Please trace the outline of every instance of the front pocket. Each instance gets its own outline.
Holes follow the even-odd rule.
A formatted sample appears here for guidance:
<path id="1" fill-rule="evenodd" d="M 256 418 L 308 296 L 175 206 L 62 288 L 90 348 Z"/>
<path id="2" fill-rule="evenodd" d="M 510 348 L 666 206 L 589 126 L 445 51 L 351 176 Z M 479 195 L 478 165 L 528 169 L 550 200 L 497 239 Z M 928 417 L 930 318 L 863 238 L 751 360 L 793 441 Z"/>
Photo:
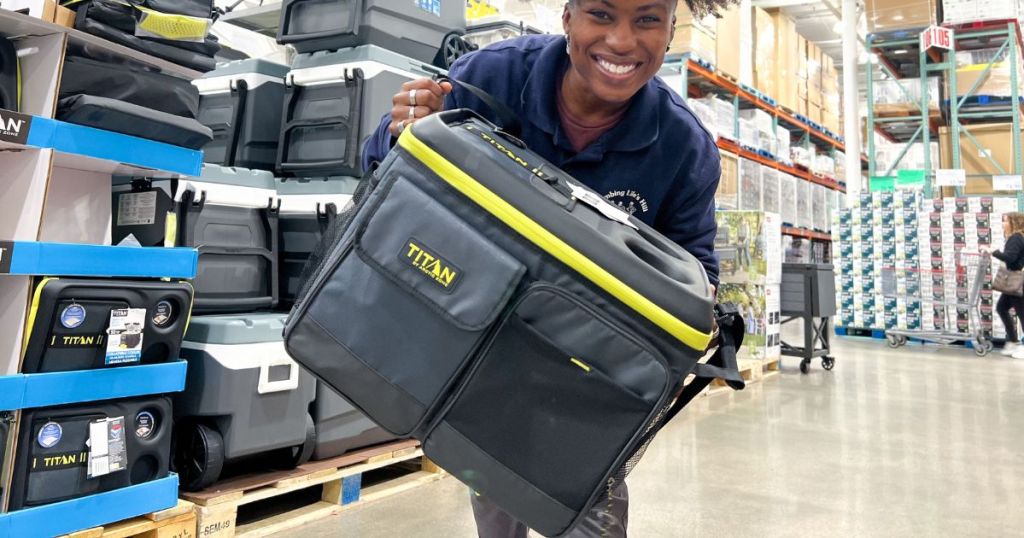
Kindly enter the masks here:
<path id="1" fill-rule="evenodd" d="M 305 339 L 308 347 L 289 345 L 302 363 L 387 429 L 398 435 L 409 435 L 446 393 L 487 329 L 492 325 L 525 274 L 525 266 L 404 178 L 397 178 L 356 239 L 353 247 L 311 302 L 307 315 L 316 325 Z M 326 336 L 332 346 L 312 348 L 311 340 L 323 342 Z"/>
<path id="2" fill-rule="evenodd" d="M 603 486 L 604 478 L 617 464 L 663 403 L 670 385 L 670 371 L 656 353 L 585 302 L 560 289 L 544 284 L 531 287 L 502 323 L 439 426 L 430 433 L 424 447 L 439 464 L 522 517 L 552 511 L 551 499 L 574 513 L 586 510 L 592 494 Z M 489 468 L 468 468 L 464 461 L 491 461 Z M 523 493 L 520 482 L 527 482 L 538 491 L 533 496 Z M 559 526 L 553 521 L 532 523 L 555 529 Z M 487 457 L 466 456 L 466 450 L 478 451 Z M 446 438 L 459 448 L 446 451 Z"/>

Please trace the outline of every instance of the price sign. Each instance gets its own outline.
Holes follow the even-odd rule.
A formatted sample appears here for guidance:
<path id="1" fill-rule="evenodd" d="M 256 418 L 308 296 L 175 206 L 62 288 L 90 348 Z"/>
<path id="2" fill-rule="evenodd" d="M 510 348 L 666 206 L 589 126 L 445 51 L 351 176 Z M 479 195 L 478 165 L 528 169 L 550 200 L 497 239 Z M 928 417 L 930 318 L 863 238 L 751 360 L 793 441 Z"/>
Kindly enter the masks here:
<path id="1" fill-rule="evenodd" d="M 936 26 L 931 26 L 925 30 L 920 34 L 921 50 L 926 50 L 933 47 L 948 50 L 953 48 L 953 29 Z"/>
<path id="2" fill-rule="evenodd" d="M 936 172 L 936 178 L 935 185 L 942 187 L 961 187 L 966 186 L 966 172 L 962 169 L 938 169 Z"/>

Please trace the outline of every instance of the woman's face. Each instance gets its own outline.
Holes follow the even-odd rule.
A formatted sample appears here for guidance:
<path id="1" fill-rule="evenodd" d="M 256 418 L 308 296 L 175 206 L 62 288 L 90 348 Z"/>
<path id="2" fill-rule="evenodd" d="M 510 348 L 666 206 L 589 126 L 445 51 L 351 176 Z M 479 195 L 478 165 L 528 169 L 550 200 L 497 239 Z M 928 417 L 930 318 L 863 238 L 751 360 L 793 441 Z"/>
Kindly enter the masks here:
<path id="1" fill-rule="evenodd" d="M 1005 238 L 1006 236 L 1008 239 L 1011 234 L 1011 225 L 1008 219 L 1004 217 L 1002 220 L 1002 227 Z"/>
<path id="2" fill-rule="evenodd" d="M 657 74 L 673 34 L 673 9 L 676 3 L 671 0 L 576 0 L 575 6 L 567 6 L 563 13 L 563 25 L 570 42 L 570 57 L 574 68 L 581 76 L 597 98 L 611 104 L 620 104 L 628 101 L 645 84 Z"/>

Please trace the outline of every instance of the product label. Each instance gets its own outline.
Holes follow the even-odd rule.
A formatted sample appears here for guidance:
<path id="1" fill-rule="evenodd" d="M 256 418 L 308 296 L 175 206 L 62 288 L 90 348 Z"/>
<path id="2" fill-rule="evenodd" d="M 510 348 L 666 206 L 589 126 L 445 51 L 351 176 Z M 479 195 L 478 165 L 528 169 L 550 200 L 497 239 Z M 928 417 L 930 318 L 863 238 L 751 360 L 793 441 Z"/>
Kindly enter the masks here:
<path id="1" fill-rule="evenodd" d="M 89 454 L 87 474 L 88 478 L 95 478 L 126 469 L 126 452 L 124 424 L 124 417 L 112 417 L 90 423 L 89 430 Z"/>
<path id="2" fill-rule="evenodd" d="M 87 464 L 87 452 L 68 452 L 66 453 L 51 454 L 40 456 L 33 456 L 31 470 L 33 472 L 58 470 Z"/>
<path id="3" fill-rule="evenodd" d="M 141 354 L 143 339 L 142 333 L 146 318 L 146 308 L 128 308 L 126 309 L 115 309 L 111 311 L 110 322 L 107 332 L 108 336 L 105 360 L 107 365 L 137 362 L 141 360 Z"/>
<path id="4" fill-rule="evenodd" d="M 68 334 L 54 333 L 51 337 L 47 347 L 54 348 L 92 348 L 101 347 L 106 341 L 106 334 Z"/>
<path id="5" fill-rule="evenodd" d="M 0 109 L 0 141 L 10 142 L 18 144 L 25 144 L 27 141 L 32 119 L 30 115 L 22 114 L 8 110 Z"/>
<path id="6" fill-rule="evenodd" d="M 121 194 L 118 199 L 117 220 L 117 226 L 152 225 L 155 221 L 157 202 L 157 190 L 152 190 L 147 192 L 129 193 Z"/>

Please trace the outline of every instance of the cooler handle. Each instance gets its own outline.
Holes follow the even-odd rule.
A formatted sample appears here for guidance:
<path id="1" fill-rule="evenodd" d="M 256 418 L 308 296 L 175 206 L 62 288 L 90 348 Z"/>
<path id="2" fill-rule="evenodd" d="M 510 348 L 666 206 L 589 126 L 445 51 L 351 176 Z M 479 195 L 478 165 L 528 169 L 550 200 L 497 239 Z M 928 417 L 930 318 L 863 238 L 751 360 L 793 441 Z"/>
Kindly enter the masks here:
<path id="1" fill-rule="evenodd" d="M 362 2 L 357 0 L 349 0 L 350 13 L 348 29 L 335 29 L 302 34 L 285 34 L 290 25 L 293 6 L 304 0 L 286 0 L 281 7 L 281 18 L 277 34 L 277 42 L 281 44 L 287 44 L 309 40 L 328 38 L 336 36 L 355 34 L 361 22 L 361 10 Z"/>
<path id="2" fill-rule="evenodd" d="M 295 390 L 298 386 L 299 368 L 297 363 L 290 358 L 284 357 L 285 358 L 272 359 L 266 363 L 260 366 L 259 379 L 257 389 L 258 394 L 265 394 Z M 270 381 L 270 369 L 276 366 L 289 366 L 289 372 L 288 378 L 276 381 Z"/>

